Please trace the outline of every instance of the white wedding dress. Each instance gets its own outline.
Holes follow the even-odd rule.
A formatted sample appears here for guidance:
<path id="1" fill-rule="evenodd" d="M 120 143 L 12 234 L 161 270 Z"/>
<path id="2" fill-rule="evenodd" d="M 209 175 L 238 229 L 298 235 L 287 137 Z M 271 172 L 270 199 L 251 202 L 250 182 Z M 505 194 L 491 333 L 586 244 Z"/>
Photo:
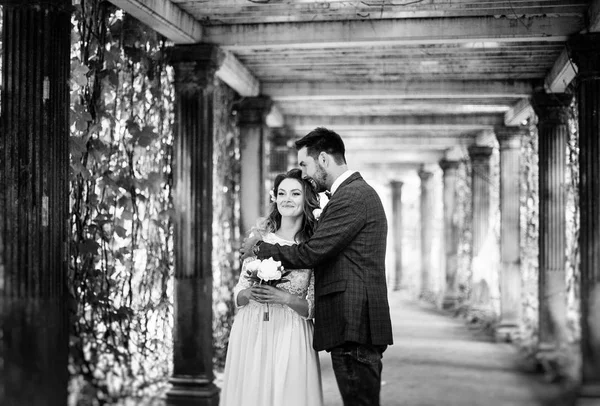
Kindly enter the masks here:
<path id="1" fill-rule="evenodd" d="M 268 304 L 269 321 L 264 320 L 264 314 L 268 306 L 252 300 L 246 305 L 239 308 L 231 330 L 219 406 L 321 406 L 323 402 L 321 375 L 318 354 L 312 347 L 313 331 L 314 281 L 312 270 L 304 269 L 291 271 L 286 277 L 289 281 L 277 286 L 309 301 L 309 318 L 304 318 L 286 305 Z M 244 277 L 246 268 L 242 266 L 242 274 L 234 290 L 234 300 L 237 304 L 237 296 L 241 290 L 248 288 L 252 284 Z M 283 245 L 294 244 L 270 232 L 263 237 L 265 242 Z"/>

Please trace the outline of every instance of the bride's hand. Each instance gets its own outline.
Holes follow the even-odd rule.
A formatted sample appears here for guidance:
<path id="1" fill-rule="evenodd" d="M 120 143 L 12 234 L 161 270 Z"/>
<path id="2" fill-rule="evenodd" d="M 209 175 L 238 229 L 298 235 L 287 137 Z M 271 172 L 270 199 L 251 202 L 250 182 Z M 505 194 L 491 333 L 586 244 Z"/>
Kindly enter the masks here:
<path id="1" fill-rule="evenodd" d="M 261 303 L 265 303 L 288 304 L 289 298 L 291 294 L 285 291 L 269 285 L 256 285 L 251 288 L 252 292 L 252 298 L 256 301 Z"/>

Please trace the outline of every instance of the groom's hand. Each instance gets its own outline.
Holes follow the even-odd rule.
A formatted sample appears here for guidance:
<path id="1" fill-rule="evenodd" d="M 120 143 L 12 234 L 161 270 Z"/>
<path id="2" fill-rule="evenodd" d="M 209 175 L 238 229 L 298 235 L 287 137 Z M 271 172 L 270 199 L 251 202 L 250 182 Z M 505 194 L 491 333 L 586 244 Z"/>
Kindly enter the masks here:
<path id="1" fill-rule="evenodd" d="M 261 235 L 255 232 L 253 232 L 244 240 L 242 248 L 240 249 L 241 257 L 242 261 L 249 257 L 254 256 L 253 248 L 256 243 L 262 239 Z"/>

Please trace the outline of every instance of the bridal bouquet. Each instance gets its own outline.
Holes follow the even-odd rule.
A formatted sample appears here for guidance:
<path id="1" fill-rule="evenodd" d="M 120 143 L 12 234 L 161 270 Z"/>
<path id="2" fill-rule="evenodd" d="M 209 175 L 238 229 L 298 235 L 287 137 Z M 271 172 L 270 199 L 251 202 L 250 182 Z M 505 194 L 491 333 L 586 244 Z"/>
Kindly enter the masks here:
<path id="1" fill-rule="evenodd" d="M 250 262 L 246 263 L 246 271 L 247 275 L 246 278 L 252 282 L 260 284 L 267 284 L 273 286 L 275 286 L 280 283 L 289 282 L 284 277 L 288 275 L 290 271 L 285 271 L 280 261 L 276 261 L 271 258 L 262 260 L 256 259 Z"/>
<path id="2" fill-rule="evenodd" d="M 291 272 L 289 271 L 285 271 L 280 261 L 275 261 L 272 257 L 264 260 L 256 259 L 246 263 L 245 267 L 247 275 L 244 277 L 255 284 L 266 284 L 274 287 L 281 283 L 287 282 L 290 280 L 283 278 Z M 264 314 L 264 321 L 269 321 L 268 304 L 267 302 L 267 310 Z"/>

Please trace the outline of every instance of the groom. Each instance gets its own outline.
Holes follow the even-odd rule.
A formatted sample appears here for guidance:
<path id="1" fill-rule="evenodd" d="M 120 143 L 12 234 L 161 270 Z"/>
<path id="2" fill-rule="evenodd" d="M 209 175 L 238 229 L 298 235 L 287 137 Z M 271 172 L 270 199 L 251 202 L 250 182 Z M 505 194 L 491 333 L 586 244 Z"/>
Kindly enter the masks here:
<path id="1" fill-rule="evenodd" d="M 382 367 L 382 355 L 388 345 L 393 343 L 386 284 L 385 261 L 387 222 L 381 201 L 374 189 L 366 183 L 359 173 L 347 169 L 344 144 L 339 134 L 324 128 L 317 128 L 295 143 L 298 154 L 298 160 L 304 176 L 313 179 L 319 192 L 330 191 L 331 196 L 320 217 L 313 236 L 307 242 L 291 246 L 272 245 L 261 241 L 248 241 L 246 255 L 255 255 L 259 258 L 273 258 L 280 261 L 287 268 L 313 268 L 315 276 L 315 332 L 313 344 L 316 351 L 325 350 L 331 353 L 332 363 L 338 385 L 345 405 L 379 405 Z"/>

